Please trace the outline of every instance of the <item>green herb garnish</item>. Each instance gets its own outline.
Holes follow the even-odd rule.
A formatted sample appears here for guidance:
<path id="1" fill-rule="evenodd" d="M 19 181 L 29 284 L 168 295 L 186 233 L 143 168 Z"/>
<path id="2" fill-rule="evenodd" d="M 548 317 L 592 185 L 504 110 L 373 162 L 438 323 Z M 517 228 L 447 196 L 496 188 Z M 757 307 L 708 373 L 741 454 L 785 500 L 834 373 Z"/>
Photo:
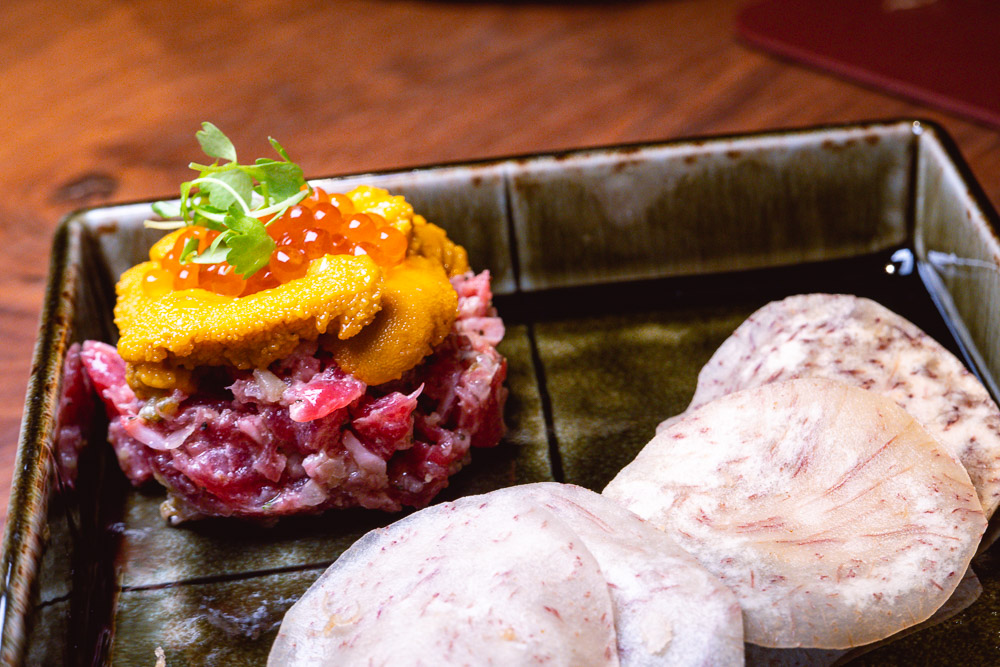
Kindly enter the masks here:
<path id="1" fill-rule="evenodd" d="M 216 161 L 209 165 L 191 163 L 189 167 L 200 173 L 197 178 L 181 184 L 179 201 L 159 202 L 153 205 L 154 212 L 167 220 L 146 222 L 147 226 L 159 229 L 175 229 L 188 225 L 199 225 L 221 233 L 204 252 L 199 252 L 197 239 L 188 239 L 180 258 L 181 263 L 213 264 L 225 261 L 232 265 L 236 273 L 248 278 L 266 265 L 275 246 L 261 218 L 271 216 L 269 223 L 283 216 L 288 209 L 310 195 L 301 168 L 290 160 L 286 151 L 274 138 L 268 140 L 281 159 L 258 158 L 253 165 L 239 165 L 235 148 L 229 138 L 212 123 L 205 122 L 196 136 L 204 152 Z"/>

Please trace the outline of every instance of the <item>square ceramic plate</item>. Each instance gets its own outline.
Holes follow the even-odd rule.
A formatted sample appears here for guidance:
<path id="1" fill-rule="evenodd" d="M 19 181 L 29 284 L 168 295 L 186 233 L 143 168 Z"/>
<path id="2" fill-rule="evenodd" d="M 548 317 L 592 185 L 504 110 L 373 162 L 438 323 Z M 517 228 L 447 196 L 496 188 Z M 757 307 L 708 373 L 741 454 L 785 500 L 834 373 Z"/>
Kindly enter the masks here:
<path id="1" fill-rule="evenodd" d="M 498 308 L 509 326 L 502 350 L 510 360 L 508 434 L 499 449 L 476 452 L 473 464 L 455 478 L 445 497 L 553 478 L 599 490 L 649 440 L 658 421 L 687 407 L 701 365 L 747 315 L 770 300 L 808 291 L 848 292 L 874 298 L 913 321 L 959 354 L 994 391 L 1000 372 L 1000 284 L 997 218 L 942 129 L 923 122 L 892 122 L 609 148 L 328 179 L 318 183 L 336 192 L 366 181 L 406 195 L 416 209 L 468 248 L 473 266 L 492 270 Z M 4 664 L 154 664 L 154 650 L 163 649 L 168 665 L 261 665 L 285 610 L 354 538 L 394 517 L 367 511 L 332 512 L 322 517 L 283 520 L 272 528 L 215 519 L 171 529 L 158 515 L 161 491 L 132 489 L 125 481 L 97 424 L 83 453 L 75 490 L 66 489 L 51 472 L 63 359 L 71 343 L 92 337 L 112 341 L 113 280 L 122 270 L 143 259 L 157 234 L 143 228 L 148 202 L 88 210 L 72 215 L 61 225 L 54 242 L 49 285 L 28 393 L 3 555 L 2 632 Z M 989 550 L 973 563 L 985 591 L 974 604 L 948 622 L 920 631 L 858 659 L 878 663 L 962 659 L 963 664 L 991 664 L 1000 623 L 1000 570 Z"/>

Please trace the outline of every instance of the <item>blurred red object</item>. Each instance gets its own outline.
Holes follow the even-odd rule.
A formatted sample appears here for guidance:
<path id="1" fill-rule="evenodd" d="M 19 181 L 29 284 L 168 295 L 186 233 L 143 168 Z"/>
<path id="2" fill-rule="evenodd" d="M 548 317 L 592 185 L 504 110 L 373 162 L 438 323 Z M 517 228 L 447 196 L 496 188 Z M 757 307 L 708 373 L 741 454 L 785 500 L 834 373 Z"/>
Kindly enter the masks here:
<path id="1" fill-rule="evenodd" d="M 737 17 L 737 35 L 753 46 L 884 90 L 1000 127 L 1000 3 L 995 0 L 840 0 L 835 2 L 811 0 L 767 0 L 746 6 Z"/>

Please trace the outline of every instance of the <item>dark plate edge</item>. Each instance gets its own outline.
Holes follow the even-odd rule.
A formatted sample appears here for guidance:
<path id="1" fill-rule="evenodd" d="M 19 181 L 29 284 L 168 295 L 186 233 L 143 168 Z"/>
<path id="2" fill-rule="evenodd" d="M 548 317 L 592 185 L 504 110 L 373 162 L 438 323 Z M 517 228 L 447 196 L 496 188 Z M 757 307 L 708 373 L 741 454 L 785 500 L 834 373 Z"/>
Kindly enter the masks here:
<path id="1" fill-rule="evenodd" d="M 955 166 L 968 193 L 977 207 L 981 210 L 995 237 L 1000 238 L 1000 214 L 992 203 L 979 183 L 956 143 L 947 130 L 939 123 L 932 120 L 920 118 L 914 118 L 910 120 L 914 125 L 914 134 L 929 131 L 939 143 L 944 150 L 950 162 Z"/>
<path id="2" fill-rule="evenodd" d="M 405 165 L 361 172 L 345 172 L 306 177 L 308 181 L 314 181 L 424 173 L 451 168 L 475 168 L 497 166 L 505 164 L 521 164 L 544 159 L 566 159 L 595 153 L 616 152 L 627 154 L 647 149 L 673 147 L 686 145 L 701 146 L 737 140 L 758 140 L 794 136 L 805 136 L 840 131 L 856 131 L 902 129 L 907 126 L 923 126 L 933 128 L 938 135 L 950 138 L 950 146 L 955 146 L 946 130 L 935 122 L 915 116 L 880 119 L 865 119 L 848 123 L 831 123 L 753 131 L 683 136 L 676 138 L 619 143 L 587 145 L 558 150 L 507 154 L 492 157 L 465 159 L 418 165 Z M 126 200 L 76 209 L 63 218 L 63 222 L 84 217 L 89 212 L 151 203 L 177 198 L 176 192 L 159 197 Z M 963 160 L 964 174 L 970 172 Z"/>
<path id="3" fill-rule="evenodd" d="M 0 664 L 19 665 L 23 660 L 26 625 L 31 609 L 31 599 L 45 538 L 45 521 L 49 491 L 49 473 L 53 456 L 52 440 L 62 378 L 62 364 L 68 344 L 73 312 L 73 299 L 79 263 L 81 226 L 70 214 L 61 221 L 54 236 L 49 265 L 49 272 L 34 350 L 14 468 L 15 472 L 4 533 L 0 593 Z"/>
<path id="4" fill-rule="evenodd" d="M 954 337 L 961 347 L 964 359 L 981 382 L 986 385 L 995 400 L 1000 401 L 1000 378 L 994 377 L 959 309 L 954 303 L 951 292 L 938 275 L 933 265 L 928 259 L 922 241 L 918 241 L 915 248 L 918 259 L 917 269 L 928 292 Z M 934 120 L 914 120 L 913 131 L 916 139 L 913 169 L 918 170 L 919 152 L 925 150 L 920 135 L 928 135 L 922 140 L 936 142 L 945 155 L 946 161 L 954 167 L 968 200 L 968 204 L 980 214 L 982 222 L 996 245 L 1000 246 L 1000 215 L 982 188 L 954 140 L 944 127 Z M 919 183 L 914 172 L 912 186 L 914 192 L 913 204 Z M 1000 259 L 994 257 L 995 268 L 1000 273 Z M 1000 529 L 1000 524 L 996 524 L 992 530 Z M 913 220 L 914 229 L 918 221 Z"/>

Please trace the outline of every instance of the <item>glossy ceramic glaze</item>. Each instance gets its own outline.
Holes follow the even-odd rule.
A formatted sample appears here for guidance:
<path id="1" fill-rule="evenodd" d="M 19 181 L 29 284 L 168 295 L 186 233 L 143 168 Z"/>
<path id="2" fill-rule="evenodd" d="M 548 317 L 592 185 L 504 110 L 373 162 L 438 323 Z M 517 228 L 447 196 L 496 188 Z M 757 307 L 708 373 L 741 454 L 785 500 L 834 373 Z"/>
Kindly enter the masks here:
<path id="1" fill-rule="evenodd" d="M 527 482 L 557 479 L 599 489 L 642 448 L 660 419 L 685 409 L 702 363 L 748 314 L 770 300 L 805 291 L 850 292 L 874 298 L 912 320 L 967 359 L 992 387 L 1000 372 L 997 219 L 942 131 L 923 122 L 891 122 L 611 148 L 319 180 L 335 192 L 365 181 L 406 195 L 416 209 L 468 248 L 473 266 L 492 270 L 498 308 L 509 326 L 502 348 L 510 362 L 507 437 L 498 449 L 474 452 L 474 462 L 454 479 L 444 498 Z M 88 338 L 116 339 L 110 317 L 115 276 L 142 258 L 158 235 L 141 227 L 150 205 L 141 203 L 83 211 L 66 219 L 55 239 L 49 289 L 37 346 L 4 545 L 3 660 L 12 664 L 154 664 L 156 648 L 164 650 L 168 665 L 251 665 L 263 662 L 282 614 L 336 556 L 367 529 L 393 521 L 392 515 L 357 510 L 283 521 L 271 527 L 215 519 L 171 529 L 158 515 L 161 492 L 128 487 L 96 423 L 75 491 L 65 490 L 52 475 L 52 446 L 64 354 L 70 343 Z M 973 563 L 985 592 L 952 620 L 851 658 L 876 664 L 908 664 L 912 658 L 949 660 L 960 650 L 964 664 L 992 664 L 1000 607 L 1000 567 L 989 550 Z"/>

